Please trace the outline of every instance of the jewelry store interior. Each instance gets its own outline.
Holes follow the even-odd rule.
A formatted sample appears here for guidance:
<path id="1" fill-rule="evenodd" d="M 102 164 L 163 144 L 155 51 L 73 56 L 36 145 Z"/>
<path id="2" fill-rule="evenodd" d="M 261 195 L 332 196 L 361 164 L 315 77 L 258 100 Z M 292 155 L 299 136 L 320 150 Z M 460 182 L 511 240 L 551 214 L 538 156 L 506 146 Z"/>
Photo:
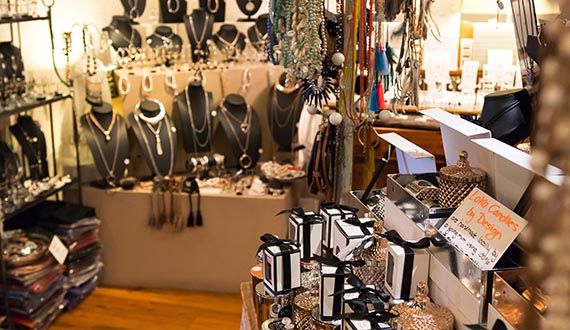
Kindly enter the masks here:
<path id="1" fill-rule="evenodd" d="M 567 329 L 570 321 L 570 240 L 570 149 L 567 144 L 570 134 L 570 61 L 570 0 L 0 0 L 0 329 L 116 329 L 267 330 L 271 329 L 338 330 Z"/>

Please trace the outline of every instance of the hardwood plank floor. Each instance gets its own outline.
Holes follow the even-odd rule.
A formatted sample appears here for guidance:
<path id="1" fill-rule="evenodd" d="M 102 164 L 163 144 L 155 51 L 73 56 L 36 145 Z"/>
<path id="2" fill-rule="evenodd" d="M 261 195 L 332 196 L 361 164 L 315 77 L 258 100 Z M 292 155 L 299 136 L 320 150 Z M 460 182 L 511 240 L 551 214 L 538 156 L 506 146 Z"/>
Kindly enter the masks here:
<path id="1" fill-rule="evenodd" d="M 195 330 L 236 330 L 240 329 L 241 309 L 242 302 L 239 294 L 228 294 L 174 290 L 144 289 L 128 289 L 100 287 L 74 310 L 63 314 L 57 319 L 49 329 L 54 330 L 105 329 L 176 330 L 180 329 Z"/>

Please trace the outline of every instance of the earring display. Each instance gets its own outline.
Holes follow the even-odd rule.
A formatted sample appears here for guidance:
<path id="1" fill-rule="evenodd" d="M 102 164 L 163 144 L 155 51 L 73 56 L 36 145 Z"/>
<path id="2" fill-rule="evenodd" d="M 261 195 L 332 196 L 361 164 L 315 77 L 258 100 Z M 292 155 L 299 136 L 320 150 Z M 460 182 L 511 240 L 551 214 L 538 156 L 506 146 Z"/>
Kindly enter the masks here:
<path id="1" fill-rule="evenodd" d="M 146 38 L 146 41 L 149 46 L 153 48 L 160 47 L 171 48 L 175 46 L 180 49 L 182 45 L 182 40 L 180 36 L 176 35 L 170 27 L 166 26 L 158 26 L 155 30 L 150 36 Z"/>
<path id="2" fill-rule="evenodd" d="M 186 14 L 187 10 L 187 0 L 159 0 L 160 22 L 163 23 L 183 23 L 183 18 Z"/>
<path id="3" fill-rule="evenodd" d="M 120 48 L 138 47 L 140 48 L 142 44 L 142 39 L 140 34 L 131 24 L 129 17 L 123 16 L 113 16 L 111 23 L 107 27 L 103 28 L 103 31 L 107 32 L 112 42 L 113 48 L 117 50 Z"/>

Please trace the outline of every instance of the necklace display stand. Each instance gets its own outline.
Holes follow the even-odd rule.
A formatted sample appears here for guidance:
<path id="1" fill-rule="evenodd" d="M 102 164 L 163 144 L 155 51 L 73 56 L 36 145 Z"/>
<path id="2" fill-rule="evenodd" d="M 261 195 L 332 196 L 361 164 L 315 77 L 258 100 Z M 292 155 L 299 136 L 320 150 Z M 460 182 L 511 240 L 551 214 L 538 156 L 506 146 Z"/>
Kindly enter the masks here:
<path id="1" fill-rule="evenodd" d="M 172 28 L 168 26 L 158 26 L 152 34 L 146 38 L 146 41 L 149 46 L 153 48 L 160 47 L 168 47 L 166 48 L 176 47 L 180 50 L 183 42 L 181 37 L 173 32 Z"/>
<path id="2" fill-rule="evenodd" d="M 218 49 L 222 50 L 227 47 L 233 47 L 241 52 L 243 51 L 246 45 L 246 37 L 243 33 L 239 32 L 236 26 L 232 24 L 223 24 L 219 29 L 215 35 L 213 39 Z"/>
<path id="3" fill-rule="evenodd" d="M 146 100 L 140 102 L 135 110 L 129 116 L 129 123 L 140 146 L 147 164 L 155 176 L 163 177 L 171 175 L 174 167 L 175 157 L 175 152 L 177 145 L 176 130 L 170 117 L 166 113 L 162 104 L 156 100 Z"/>
<path id="4" fill-rule="evenodd" d="M 204 9 L 214 16 L 215 20 L 215 22 L 224 22 L 225 20 L 225 16 L 226 4 L 225 0 L 199 0 L 199 4 L 200 8 Z"/>
<path id="5" fill-rule="evenodd" d="M 21 146 L 27 160 L 30 171 L 31 178 L 35 180 L 39 180 L 49 176 L 47 157 L 46 141 L 45 136 L 41 129 L 30 116 L 19 116 L 16 124 L 10 127 L 10 131 L 16 138 L 16 139 Z"/>
<path id="6" fill-rule="evenodd" d="M 214 16 L 203 9 L 194 9 L 190 15 L 186 15 L 183 19 L 187 34 L 193 51 L 192 56 L 193 61 L 196 62 L 200 59 L 207 57 L 208 53 L 207 48 L 207 42 L 212 36 Z"/>
<path id="7" fill-rule="evenodd" d="M 262 14 L 257 17 L 254 24 L 247 30 L 247 37 L 258 51 L 267 51 L 268 40 L 267 36 L 268 30 L 268 14 Z"/>
<path id="8" fill-rule="evenodd" d="M 247 16 L 247 18 L 242 18 L 238 19 L 238 21 L 245 22 L 251 22 L 255 21 L 255 19 L 251 17 L 256 14 L 259 10 L 262 4 L 262 0 L 237 0 L 237 5 L 241 12 Z"/>
<path id="9" fill-rule="evenodd" d="M 160 22 L 163 23 L 183 23 L 183 18 L 187 12 L 187 0 L 159 0 Z"/>
<path id="10" fill-rule="evenodd" d="M 213 95 L 205 91 L 201 82 L 197 80 L 189 83 L 185 90 L 178 94 L 175 98 L 175 108 L 180 119 L 184 148 L 187 153 L 211 152 L 212 128 L 211 108 Z"/>
<path id="11" fill-rule="evenodd" d="M 2 76 L 10 79 L 15 78 L 24 78 L 24 66 L 20 49 L 11 42 L 0 42 L 0 63 L 6 63 L 5 68 L 3 65 L 1 69 L 3 72 Z"/>
<path id="12" fill-rule="evenodd" d="M 133 23 L 137 24 L 135 21 L 142 16 L 145 10 L 146 6 L 146 0 L 121 0 L 121 3 L 125 11 L 125 16 L 129 17 L 133 22 Z"/>
<path id="13" fill-rule="evenodd" d="M 253 169 L 259 161 L 262 142 L 261 124 L 254 110 L 247 104 L 245 99 L 240 94 L 230 94 L 221 102 L 218 118 L 227 139 L 228 144 L 240 168 L 245 169 Z"/>
<path id="14" fill-rule="evenodd" d="M 292 144 L 295 138 L 297 131 L 297 124 L 299 121 L 304 104 L 304 99 L 302 90 L 299 85 L 289 89 L 284 88 L 286 75 L 285 72 L 270 90 L 269 94 L 268 115 L 269 126 L 273 139 L 279 146 L 279 151 L 292 151 Z"/>
<path id="15" fill-rule="evenodd" d="M 92 186 L 103 189 L 117 186 L 124 175 L 127 166 L 129 162 L 130 153 L 128 133 L 124 119 L 119 115 L 113 112 L 112 106 L 106 102 L 101 105 L 92 107 L 90 112 L 81 117 L 80 124 L 92 154 L 96 167 L 102 178 L 100 181 L 93 182 Z"/>
<path id="16" fill-rule="evenodd" d="M 9 145 L 3 141 L 0 141 L 0 183 L 14 182 L 17 180 L 21 179 L 21 175 L 23 171 L 20 165 L 18 157 Z"/>
<path id="17" fill-rule="evenodd" d="M 127 48 L 131 45 L 135 47 L 141 47 L 142 43 L 142 39 L 140 33 L 132 26 L 129 18 L 125 16 L 113 16 L 112 20 L 109 26 L 103 28 L 103 31 L 107 31 L 111 40 L 113 48 L 116 50 L 120 48 Z"/>

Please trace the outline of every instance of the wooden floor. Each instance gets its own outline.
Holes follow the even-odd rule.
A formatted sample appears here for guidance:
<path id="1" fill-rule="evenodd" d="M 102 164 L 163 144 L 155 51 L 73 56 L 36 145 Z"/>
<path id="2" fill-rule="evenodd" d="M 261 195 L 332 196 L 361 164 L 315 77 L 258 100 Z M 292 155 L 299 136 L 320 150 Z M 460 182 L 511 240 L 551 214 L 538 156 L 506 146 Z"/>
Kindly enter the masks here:
<path id="1" fill-rule="evenodd" d="M 100 287 L 74 310 L 61 315 L 49 329 L 53 330 L 98 329 L 107 329 L 174 330 L 178 329 L 199 330 L 236 330 L 240 329 L 241 309 L 241 299 L 239 294 L 223 294 L 172 290 L 140 289 L 136 290 Z"/>

